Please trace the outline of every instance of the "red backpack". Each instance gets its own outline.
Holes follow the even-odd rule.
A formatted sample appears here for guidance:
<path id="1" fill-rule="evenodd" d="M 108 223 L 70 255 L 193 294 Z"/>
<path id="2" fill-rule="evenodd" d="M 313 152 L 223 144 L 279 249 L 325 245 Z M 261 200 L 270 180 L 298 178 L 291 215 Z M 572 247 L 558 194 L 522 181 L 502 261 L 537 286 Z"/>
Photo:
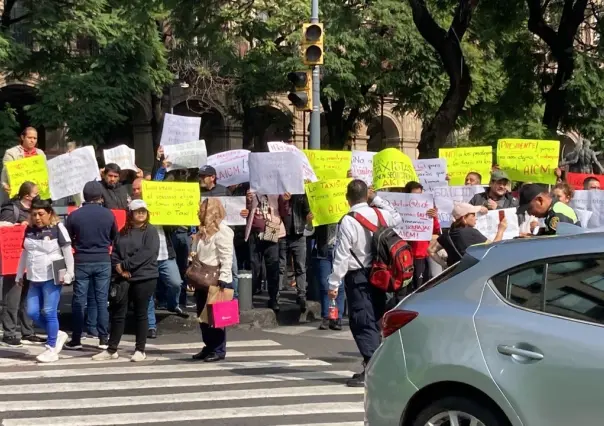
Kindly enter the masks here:
<path id="1" fill-rule="evenodd" d="M 382 214 L 379 209 L 373 207 L 378 219 L 379 226 L 374 225 L 363 216 L 355 212 L 350 212 L 349 215 L 359 222 L 364 228 L 372 233 L 372 242 L 371 244 L 373 259 L 369 276 L 369 281 L 371 285 L 385 292 L 396 292 L 410 283 L 414 274 L 413 258 L 410 245 L 397 234 L 393 228 L 388 226 L 384 219 Z M 352 255 L 361 266 L 363 266 L 357 256 L 351 251 Z"/>

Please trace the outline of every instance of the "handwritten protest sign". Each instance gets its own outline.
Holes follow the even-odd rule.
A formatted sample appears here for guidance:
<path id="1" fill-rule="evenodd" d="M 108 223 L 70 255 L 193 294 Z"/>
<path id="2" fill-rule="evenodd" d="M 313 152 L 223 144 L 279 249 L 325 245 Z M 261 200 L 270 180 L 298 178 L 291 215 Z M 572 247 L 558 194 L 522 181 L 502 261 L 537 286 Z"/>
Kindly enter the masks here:
<path id="1" fill-rule="evenodd" d="M 369 186 L 373 185 L 373 158 L 376 154 L 375 152 L 361 151 L 352 151 L 352 162 L 351 167 L 352 177 L 355 179 L 361 179 Z"/>
<path id="2" fill-rule="evenodd" d="M 351 166 L 351 159 L 352 153 L 348 151 L 311 150 L 304 150 L 303 152 L 307 157 L 311 166 L 319 180 L 336 179 L 343 179 L 347 177 L 347 173 Z"/>
<path id="3" fill-rule="evenodd" d="M 100 179 L 99 167 L 95 156 L 95 152 L 93 146 L 86 146 L 56 157 L 47 161 L 50 193 L 53 200 L 58 200 L 62 198 L 81 193 L 84 187 L 87 182 Z"/>
<path id="4" fill-rule="evenodd" d="M 449 185 L 464 185 L 466 175 L 471 172 L 476 172 L 482 175 L 482 184 L 488 184 L 490 179 L 490 175 L 493 163 L 492 152 L 492 147 L 451 148 L 445 148 L 439 149 L 439 158 L 445 159 L 447 163 L 447 171 L 450 177 Z"/>
<path id="5" fill-rule="evenodd" d="M 164 147 L 186 143 L 199 140 L 201 121 L 201 117 L 190 117 L 177 115 L 166 113 L 164 116 L 162 132 L 160 141 L 160 145 Z"/>
<path id="6" fill-rule="evenodd" d="M 330 179 L 306 184 L 306 191 L 311 211 L 314 217 L 313 222 L 314 226 L 333 224 L 337 223 L 350 210 L 346 197 L 347 186 L 351 179 Z"/>
<path id="7" fill-rule="evenodd" d="M 408 181 L 418 181 L 418 178 L 410 158 L 396 148 L 388 148 L 376 154 L 373 158 L 373 186 L 375 190 L 384 188 L 397 187 L 401 188 L 405 186 Z"/>
<path id="8" fill-rule="evenodd" d="M 249 182 L 249 173 L 248 158 L 251 151 L 241 149 L 219 153 L 208 157 L 207 164 L 214 167 L 217 173 L 217 182 L 222 185 L 229 186 Z"/>
<path id="9" fill-rule="evenodd" d="M 225 219 L 223 221 L 224 224 L 228 226 L 246 226 L 246 219 L 241 216 L 241 211 L 246 209 L 246 196 L 222 196 L 220 197 L 212 197 L 210 198 L 219 199 L 225 209 L 226 215 Z M 208 197 L 203 197 L 202 202 Z"/>
<path id="10" fill-rule="evenodd" d="M 163 182 L 143 181 L 143 200 L 147 203 L 150 214 L 150 222 L 155 225 L 199 225 L 198 215 L 200 199 L 199 183 Z"/>
<path id="11" fill-rule="evenodd" d="M 502 238 L 505 240 L 512 239 L 519 236 L 519 222 L 516 208 L 508 208 L 510 209 L 494 210 L 490 211 L 486 214 L 478 214 L 475 228 L 481 232 L 487 239 L 492 241 L 495 237 L 497 233 L 499 222 L 500 224 L 499 216 L 499 212 L 503 211 L 507 220 L 507 227 Z"/>
<path id="12" fill-rule="evenodd" d="M 566 175 L 566 181 L 575 189 L 580 190 L 584 190 L 584 183 L 585 179 L 590 178 L 596 178 L 600 183 L 602 188 L 604 188 L 604 175 L 587 174 L 567 172 Z"/>
<path id="13" fill-rule="evenodd" d="M 436 208 L 438 209 L 438 216 L 439 222 L 442 228 L 449 228 L 453 220 L 451 215 L 454 206 L 454 202 L 469 202 L 474 195 L 480 193 L 484 192 L 484 187 L 480 186 L 446 186 L 444 187 L 436 187 L 429 190 L 429 192 L 433 194 Z"/>
<path id="14" fill-rule="evenodd" d="M 167 171 L 180 169 L 199 168 L 207 163 L 207 155 L 206 144 L 204 140 L 189 142 L 164 146 L 164 153 L 167 164 Z"/>
<path id="15" fill-rule="evenodd" d="M 560 145 L 559 141 L 536 140 L 514 139 L 499 139 L 497 149 L 497 163 L 499 168 L 508 173 L 511 180 L 525 182 L 529 182 L 548 184 L 555 184 L 557 178 L 554 173 L 559 164 L 559 153 Z"/>
<path id="16" fill-rule="evenodd" d="M 269 153 L 249 153 L 250 190 L 257 193 L 267 195 L 272 195 L 283 194 L 287 192 L 291 194 L 304 194 L 303 169 L 303 163 L 301 158 L 293 152 L 273 152 Z"/>
<path id="17" fill-rule="evenodd" d="M 283 142 L 268 142 L 267 145 L 270 152 L 289 152 L 293 153 L 301 159 L 302 163 L 303 177 L 304 181 L 316 182 L 318 179 L 306 155 L 293 144 L 287 144 Z"/>
<path id="18" fill-rule="evenodd" d="M 104 158 L 106 164 L 115 163 L 122 169 L 132 170 L 137 171 L 137 168 L 135 164 L 135 150 L 130 148 L 126 145 L 120 145 L 116 147 L 111 149 L 103 150 Z"/>
<path id="19" fill-rule="evenodd" d="M 583 211 L 590 211 L 592 214 L 586 223 L 581 223 L 582 226 L 590 229 L 598 228 L 604 226 L 604 191 L 598 190 L 576 190 L 570 204 L 570 205 L 576 212 Z"/>
<path id="20" fill-rule="evenodd" d="M 419 179 L 419 183 L 421 183 L 426 190 L 430 188 L 437 187 L 448 186 L 448 183 L 446 179 L 447 173 L 447 164 L 445 160 L 440 158 L 435 158 L 433 159 L 421 159 L 413 160 L 414 167 Z"/>
<path id="21" fill-rule="evenodd" d="M 6 162 L 4 166 L 6 168 L 9 179 L 10 187 L 10 196 L 13 197 L 17 194 L 22 184 L 27 181 L 33 182 L 38 186 L 39 194 L 42 199 L 46 199 L 50 198 L 49 180 L 46 160 L 43 156 L 37 155 L 32 157 Z"/>
<path id="22" fill-rule="evenodd" d="M 402 222 L 396 226 L 396 232 L 404 239 L 410 241 L 430 241 L 432 237 L 433 231 L 434 220 L 427 216 L 427 210 L 434 208 L 434 200 L 433 195 L 428 193 L 416 194 L 382 192 L 378 192 L 378 195 L 389 202 L 392 207 L 398 211 L 402 218 Z"/>
<path id="23" fill-rule="evenodd" d="M 21 225 L 17 225 L 13 226 L 0 227 L 0 274 L 3 276 L 16 274 L 19 262 L 21 256 L 24 236 L 25 226 Z"/>

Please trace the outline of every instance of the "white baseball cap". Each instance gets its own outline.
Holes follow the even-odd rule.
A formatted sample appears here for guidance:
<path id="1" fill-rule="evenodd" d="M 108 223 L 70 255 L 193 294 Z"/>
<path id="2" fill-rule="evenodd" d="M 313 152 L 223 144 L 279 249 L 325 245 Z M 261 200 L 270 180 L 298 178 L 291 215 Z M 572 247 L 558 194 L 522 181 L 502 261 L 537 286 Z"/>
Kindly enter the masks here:
<path id="1" fill-rule="evenodd" d="M 142 209 L 148 210 L 147 204 L 142 200 L 138 199 L 136 199 L 131 201 L 129 207 L 130 211 L 134 211 Z"/>

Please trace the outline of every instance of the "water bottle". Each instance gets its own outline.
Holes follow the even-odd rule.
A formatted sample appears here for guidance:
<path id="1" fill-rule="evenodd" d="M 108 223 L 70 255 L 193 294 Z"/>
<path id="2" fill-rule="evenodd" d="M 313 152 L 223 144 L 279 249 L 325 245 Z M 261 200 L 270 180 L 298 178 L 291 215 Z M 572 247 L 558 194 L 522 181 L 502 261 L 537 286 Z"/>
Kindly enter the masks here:
<path id="1" fill-rule="evenodd" d="M 331 299 L 329 303 L 328 314 L 328 318 L 331 320 L 338 320 L 338 308 L 334 299 Z"/>

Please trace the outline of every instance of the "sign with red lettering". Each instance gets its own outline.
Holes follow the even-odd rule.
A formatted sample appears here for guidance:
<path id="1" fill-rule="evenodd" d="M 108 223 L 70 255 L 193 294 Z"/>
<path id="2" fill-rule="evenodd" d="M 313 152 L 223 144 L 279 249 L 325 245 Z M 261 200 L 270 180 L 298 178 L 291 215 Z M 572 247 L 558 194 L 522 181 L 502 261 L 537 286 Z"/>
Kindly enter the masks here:
<path id="1" fill-rule="evenodd" d="M 584 183 L 585 179 L 590 178 L 595 178 L 600 182 L 600 186 L 604 188 L 604 175 L 586 174 L 579 173 L 575 173 L 568 172 L 566 175 L 566 180 L 570 186 L 577 190 L 584 190 Z"/>
<path id="2" fill-rule="evenodd" d="M 119 232 L 125 226 L 126 220 L 126 211 L 124 210 L 112 209 L 111 211 L 113 214 L 116 220 L 117 226 Z M 78 207 L 73 206 L 69 206 L 67 209 L 68 215 L 78 209 Z"/>
<path id="3" fill-rule="evenodd" d="M 217 175 L 217 182 L 222 185 L 229 186 L 249 182 L 249 176 L 248 159 L 250 151 L 242 149 L 218 153 L 207 158 L 207 164 L 215 168 Z"/>
<path id="4" fill-rule="evenodd" d="M 559 159 L 559 141 L 536 140 L 514 139 L 499 139 L 497 149 L 497 163 L 500 169 L 506 172 L 512 181 L 528 182 L 548 184 L 555 184 L 556 180 L 555 171 L 558 165 Z"/>
<path id="5" fill-rule="evenodd" d="M 24 232 L 26 227 L 22 225 L 14 225 L 16 226 L 0 227 L 0 254 L 1 258 L 0 263 L 0 275 L 14 275 L 16 274 L 23 247 Z"/>
<path id="6" fill-rule="evenodd" d="M 396 226 L 397 233 L 404 239 L 408 241 L 430 241 L 432 237 L 434 222 L 432 218 L 427 215 L 428 210 L 434 208 L 434 198 L 432 194 L 428 193 L 416 194 L 385 192 L 378 192 L 379 196 L 390 203 L 393 208 L 398 211 L 402 218 L 402 222 Z"/>

